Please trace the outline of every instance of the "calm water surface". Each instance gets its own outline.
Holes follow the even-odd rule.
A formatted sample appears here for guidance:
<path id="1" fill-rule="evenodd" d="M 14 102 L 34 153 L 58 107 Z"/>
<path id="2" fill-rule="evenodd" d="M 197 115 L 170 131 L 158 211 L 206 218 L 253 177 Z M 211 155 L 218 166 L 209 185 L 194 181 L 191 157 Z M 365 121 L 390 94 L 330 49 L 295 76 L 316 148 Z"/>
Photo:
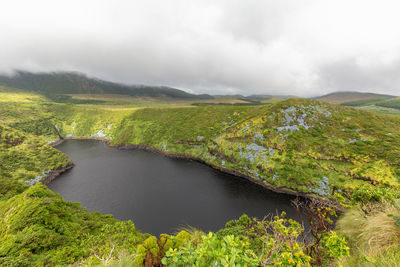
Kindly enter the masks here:
<path id="1" fill-rule="evenodd" d="M 293 198 L 287 195 L 274 193 L 235 176 L 225 174 L 197 162 L 178 159 L 172 159 L 162 155 L 142 150 L 123 150 L 107 147 L 104 143 L 97 141 L 87 141 L 67 140 L 56 148 L 67 154 L 77 166 L 62 175 L 49 184 L 49 188 L 55 192 L 61 194 L 67 201 L 79 202 L 90 211 L 98 211 L 104 214 L 111 214 L 115 217 L 122 220 L 132 220 L 138 229 L 154 234 L 167 233 L 172 233 L 180 227 L 190 225 L 206 231 L 215 231 L 221 229 L 228 220 L 238 218 L 244 213 L 261 218 L 268 213 L 286 211 L 290 218 L 297 218 L 295 212 L 289 203 Z"/>

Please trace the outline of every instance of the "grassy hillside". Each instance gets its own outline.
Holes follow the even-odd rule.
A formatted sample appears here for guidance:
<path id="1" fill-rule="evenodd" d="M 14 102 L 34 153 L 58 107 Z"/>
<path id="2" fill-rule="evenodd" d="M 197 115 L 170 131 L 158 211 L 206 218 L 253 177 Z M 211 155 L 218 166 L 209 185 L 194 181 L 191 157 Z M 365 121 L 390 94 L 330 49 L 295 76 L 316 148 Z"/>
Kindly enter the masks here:
<path id="1" fill-rule="evenodd" d="M 337 92 L 323 96 L 316 98 L 316 99 L 332 103 L 341 104 L 341 105 L 354 107 L 369 111 L 383 114 L 396 115 L 400 115 L 400 98 L 395 96 L 378 94 L 369 93 L 349 92 Z"/>
<path id="2" fill-rule="evenodd" d="M 360 106 L 362 107 L 357 107 L 358 109 L 367 111 L 382 114 L 396 116 L 400 116 L 400 109 L 389 108 L 378 106 Z"/>
<path id="3" fill-rule="evenodd" d="M 245 174 L 269 186 L 296 192 L 326 196 L 331 196 L 336 192 L 350 195 L 353 190 L 363 184 L 372 184 L 380 186 L 398 186 L 400 174 L 400 152 L 399 148 L 400 120 L 394 117 L 389 117 L 311 100 L 293 99 L 272 105 L 255 107 L 215 107 L 185 108 L 164 110 L 152 109 L 139 110 L 126 117 L 112 133 L 112 144 L 145 144 L 169 153 L 182 153 L 202 159 L 211 164 Z"/>
<path id="4" fill-rule="evenodd" d="M 376 103 L 377 106 L 385 107 L 390 108 L 396 109 L 400 110 L 400 98 L 395 98 L 397 99 L 391 99 L 387 101 L 384 101 Z"/>
<path id="5" fill-rule="evenodd" d="M 13 129 L 6 126 L 0 125 L 0 156 L 1 160 L 0 171 L 0 179 L 11 179 L 23 182 L 35 181 L 39 179 L 51 170 L 56 170 L 61 169 L 71 164 L 70 160 L 64 154 L 48 145 L 42 138 Z"/>
<path id="6" fill-rule="evenodd" d="M 83 74 L 74 72 L 35 73 L 21 71 L 17 71 L 13 76 L 0 76 L 0 84 L 31 91 L 35 91 L 53 98 L 54 100 L 65 101 L 65 99 L 57 97 L 57 95 L 76 94 L 116 94 L 132 96 L 165 97 L 165 96 L 173 98 L 184 99 L 190 98 L 197 99 L 209 99 L 213 97 L 206 95 L 198 95 L 190 94 L 181 90 L 164 86 L 147 86 L 143 85 L 131 86 L 109 82 L 93 78 L 90 78 Z"/>
<path id="7" fill-rule="evenodd" d="M 68 203 L 41 184 L 38 184 L 27 189 L 22 193 L 13 197 L 6 201 L 0 201 L 0 266 L 42 266 L 67 265 L 82 261 L 87 263 L 94 262 L 101 262 L 96 258 L 106 258 L 111 250 L 116 255 L 121 252 L 130 253 L 135 253 L 137 245 L 143 241 L 146 236 L 139 232 L 131 221 L 119 221 L 109 216 L 96 213 L 89 213 L 77 203 Z"/>
<path id="8" fill-rule="evenodd" d="M 169 108 L 135 108 L 112 106 L 57 104 L 37 95 L 20 93 L 12 98 L 10 93 L 3 92 L 4 99 L 0 109 L 7 125 L 15 129 L 41 136 L 49 141 L 59 139 L 56 130 L 64 137 L 100 137 L 110 139 L 113 145 L 133 144 L 150 146 L 168 153 L 178 153 L 202 159 L 210 164 L 247 175 L 270 187 L 313 195 L 332 196 L 338 191 L 345 195 L 351 195 L 352 190 L 363 184 L 372 184 L 380 186 L 397 186 L 399 181 L 399 164 L 400 152 L 399 148 L 400 124 L 399 118 L 380 115 L 350 108 L 304 99 L 291 99 L 273 104 L 257 106 L 209 106 Z"/>
<path id="9" fill-rule="evenodd" d="M 123 117 L 137 109 L 138 108 L 127 106 L 110 106 L 76 105 L 61 103 L 55 103 L 49 99 L 36 93 L 17 90 L 8 87 L 0 86 L 0 119 L 3 124 L 15 129 L 41 137 L 47 141 L 53 141 L 59 139 L 58 131 L 63 137 L 68 136 L 89 136 L 103 129 L 107 129 L 107 126 L 118 123 Z"/>
<path id="10" fill-rule="evenodd" d="M 177 266 L 204 265 L 258 265 L 262 262 L 271 265 L 294 266 L 341 264 L 348 267 L 360 264 L 373 266 L 396 265 L 400 256 L 398 247 L 399 229 L 400 135 L 400 117 L 383 115 L 343 106 L 305 99 L 291 99 L 272 104 L 251 106 L 218 105 L 146 108 L 125 105 L 57 103 L 39 94 L 0 86 L 0 266 L 45 266 L 76 264 L 124 264 L 131 266 L 147 264 Z M 131 221 L 122 222 L 96 213 L 90 213 L 75 203 L 69 203 L 40 184 L 30 186 L 47 175 L 50 170 L 61 169 L 71 163 L 66 156 L 46 143 L 59 139 L 58 133 L 64 137 L 96 137 L 107 138 L 115 145 L 146 145 L 164 152 L 198 158 L 217 167 L 245 175 L 271 188 L 299 194 L 306 194 L 324 199 L 338 199 L 350 209 L 338 221 L 338 235 L 331 220 L 338 203 L 314 205 L 314 225 L 324 226 L 322 231 L 316 232 L 317 239 L 299 243 L 303 229 L 298 223 L 280 217 L 262 222 L 244 216 L 228 223 L 220 232 L 208 234 L 195 230 L 157 237 L 138 232 Z"/>
<path id="11" fill-rule="evenodd" d="M 378 101 L 392 98 L 395 96 L 381 94 L 369 93 L 355 92 L 347 91 L 349 92 L 344 91 L 342 92 L 336 92 L 325 95 L 318 97 L 314 98 L 318 100 L 337 104 L 350 103 L 349 105 L 353 105 L 351 103 L 354 103 L 353 106 L 358 104 L 367 105 L 376 101 Z"/>

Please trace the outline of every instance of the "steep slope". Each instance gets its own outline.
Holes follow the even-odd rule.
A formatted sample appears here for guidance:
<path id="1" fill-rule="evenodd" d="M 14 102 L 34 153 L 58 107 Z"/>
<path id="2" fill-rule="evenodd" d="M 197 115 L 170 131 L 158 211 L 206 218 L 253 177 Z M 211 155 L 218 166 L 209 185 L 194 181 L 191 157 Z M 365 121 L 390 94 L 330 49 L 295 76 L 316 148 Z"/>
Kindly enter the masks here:
<path id="1" fill-rule="evenodd" d="M 20 71 L 11 76 L 0 76 L 0 84 L 31 91 L 35 91 L 54 98 L 54 95 L 75 94 L 116 94 L 133 96 L 166 97 L 181 99 L 209 99 L 213 97 L 207 95 L 198 95 L 190 94 L 181 90 L 164 86 L 155 86 L 137 85 L 131 86 L 109 82 L 93 78 L 90 78 L 83 74 L 74 72 L 33 73 Z"/>
<path id="2" fill-rule="evenodd" d="M 383 118 L 373 114 L 314 101 L 300 100 L 287 101 L 271 107 L 265 115 L 254 118 L 232 129 L 216 140 L 215 150 L 231 156 L 238 162 L 245 162 L 245 171 L 267 183 L 325 196 L 331 196 L 336 191 L 342 192 L 351 190 L 366 182 L 375 184 L 398 185 L 400 173 L 399 166 L 400 149 L 391 146 L 398 144 L 400 120 L 385 119 L 385 123 L 382 123 Z"/>
<path id="3" fill-rule="evenodd" d="M 108 215 L 101 215 L 97 213 L 90 213 L 77 203 L 71 203 L 64 201 L 60 195 L 54 193 L 45 186 L 38 184 L 29 188 L 22 193 L 6 201 L 0 201 L 0 266 L 48 266 L 72 264 L 84 260 L 89 263 L 93 261 L 98 263 L 100 261 L 95 257 L 106 258 L 110 251 L 116 253 L 124 250 L 132 255 L 136 250 L 136 246 L 143 241 L 146 236 L 139 232 L 131 221 L 119 221 Z"/>
<path id="4" fill-rule="evenodd" d="M 68 157 L 59 151 L 50 146 L 40 137 L 22 132 L 0 124 L 0 157 L 1 161 L 0 168 L 0 178 L 5 181 L 10 179 L 29 184 L 33 184 L 39 181 L 54 170 L 61 170 L 68 167 L 72 164 Z"/>
<path id="5" fill-rule="evenodd" d="M 19 102 L 6 101 L 7 108 L 0 112 L 7 114 L 9 127 L 42 136 L 49 140 L 55 140 L 57 136 L 54 127 L 65 137 L 99 137 L 109 139 L 113 145 L 143 145 L 170 154 L 180 154 L 186 157 L 193 157 L 219 168 L 246 176 L 263 185 L 277 190 L 309 195 L 332 196 L 336 191 L 350 196 L 353 189 L 363 184 L 385 186 L 397 186 L 399 180 L 400 138 L 400 118 L 375 114 L 347 107 L 306 99 L 291 99 L 274 104 L 259 106 L 207 106 L 180 108 L 151 108 L 139 109 L 113 108 L 79 105 L 69 105 L 46 102 L 41 98 L 27 103 L 35 95 L 21 96 Z"/>
<path id="6" fill-rule="evenodd" d="M 124 107 L 109 107 L 85 105 L 74 105 L 62 103 L 54 103 L 49 99 L 37 93 L 24 91 L 18 89 L 0 86 L 0 121 L 11 129 L 15 129 L 27 133 L 42 137 L 45 141 L 53 141 L 59 138 L 59 132 L 64 138 L 66 135 L 73 136 L 85 136 L 97 133 L 103 129 L 104 125 L 109 126 L 116 124 L 125 116 L 138 108 Z"/>
<path id="7" fill-rule="evenodd" d="M 275 104 L 258 107 L 245 107 L 241 110 L 216 107 L 177 109 L 165 111 L 153 109 L 139 110 L 126 118 L 109 134 L 113 144 L 119 145 L 130 144 L 141 144 L 156 148 L 167 153 L 179 153 L 195 157 L 220 168 L 243 174 L 266 186 L 279 190 L 311 195 L 332 196 L 336 191 L 347 195 L 362 184 L 385 186 L 398 186 L 400 174 L 400 119 L 380 115 L 312 100 L 292 99 Z"/>

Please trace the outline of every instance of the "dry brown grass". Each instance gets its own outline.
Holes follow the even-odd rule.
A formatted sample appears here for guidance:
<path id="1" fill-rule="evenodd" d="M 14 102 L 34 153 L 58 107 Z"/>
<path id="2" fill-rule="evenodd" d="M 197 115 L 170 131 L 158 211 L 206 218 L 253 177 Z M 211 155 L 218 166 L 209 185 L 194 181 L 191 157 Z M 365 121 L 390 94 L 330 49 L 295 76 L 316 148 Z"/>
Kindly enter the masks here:
<path id="1" fill-rule="evenodd" d="M 367 215 L 357 207 L 350 210 L 338 221 L 337 228 L 338 232 L 346 237 L 351 248 L 351 257 L 345 263 L 346 266 L 400 266 L 400 227 L 395 224 L 395 220 L 389 215 L 400 216 L 400 210 L 399 208 L 400 200 L 395 205 L 379 203 L 375 205 L 374 211 Z"/>
<path id="2" fill-rule="evenodd" d="M 399 215 L 399 210 L 392 206 L 385 209 L 369 217 L 366 221 L 363 228 L 364 228 L 359 237 L 360 238 L 359 243 L 364 245 L 366 250 L 372 250 L 378 254 L 385 251 L 392 246 L 400 246 L 400 227 L 396 225 L 393 218 L 387 215 L 390 214 Z"/>

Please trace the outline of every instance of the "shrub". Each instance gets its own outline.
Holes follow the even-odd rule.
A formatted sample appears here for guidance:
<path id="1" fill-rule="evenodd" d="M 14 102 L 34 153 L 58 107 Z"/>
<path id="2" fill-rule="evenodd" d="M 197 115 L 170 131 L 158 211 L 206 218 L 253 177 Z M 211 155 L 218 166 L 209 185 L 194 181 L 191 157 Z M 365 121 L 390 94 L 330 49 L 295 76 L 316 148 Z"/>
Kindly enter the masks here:
<path id="1" fill-rule="evenodd" d="M 158 257 L 160 251 L 157 238 L 154 236 L 149 236 L 142 244 L 138 245 L 136 253 L 137 253 L 137 255 L 136 259 L 137 263 L 141 265 L 145 262 L 149 264 L 155 264 L 157 261 L 157 255 Z"/>
<path id="2" fill-rule="evenodd" d="M 349 255 L 349 248 L 346 241 L 344 237 L 340 237 L 336 232 L 332 231 L 328 232 L 330 233 L 325 233 L 322 239 L 321 244 L 322 247 L 325 251 L 326 256 L 332 259 L 337 258 L 335 259 L 340 259 Z"/>
<path id="3" fill-rule="evenodd" d="M 176 235 L 175 240 L 175 247 L 179 248 L 180 247 L 184 246 L 190 239 L 191 235 L 186 231 L 182 230 Z"/>
<path id="4" fill-rule="evenodd" d="M 241 240 L 238 236 L 228 235 L 221 238 L 210 232 L 209 234 L 203 236 L 203 242 L 194 248 L 190 242 L 179 249 L 171 249 L 166 252 L 166 256 L 162 260 L 162 264 L 169 266 L 246 266 L 255 266 L 260 264 L 256 254 L 249 248 L 249 242 Z"/>
<path id="5" fill-rule="evenodd" d="M 353 201 L 366 203 L 364 202 L 373 202 L 386 201 L 392 203 L 393 203 L 394 199 L 399 196 L 399 193 L 395 191 L 390 188 L 384 187 L 379 187 L 368 184 L 363 184 L 363 185 L 359 187 L 353 192 L 352 197 Z"/>
<path id="6" fill-rule="evenodd" d="M 304 252 L 305 248 L 304 244 L 298 242 L 299 236 L 301 236 L 303 229 L 299 223 L 291 219 L 285 219 L 285 211 L 279 216 L 275 216 L 274 218 L 266 217 L 262 223 L 261 221 L 261 226 L 264 232 L 264 236 L 261 237 L 264 243 L 264 248 L 261 254 L 261 260 L 262 266 L 306 266 L 310 266 L 311 257 Z"/>

